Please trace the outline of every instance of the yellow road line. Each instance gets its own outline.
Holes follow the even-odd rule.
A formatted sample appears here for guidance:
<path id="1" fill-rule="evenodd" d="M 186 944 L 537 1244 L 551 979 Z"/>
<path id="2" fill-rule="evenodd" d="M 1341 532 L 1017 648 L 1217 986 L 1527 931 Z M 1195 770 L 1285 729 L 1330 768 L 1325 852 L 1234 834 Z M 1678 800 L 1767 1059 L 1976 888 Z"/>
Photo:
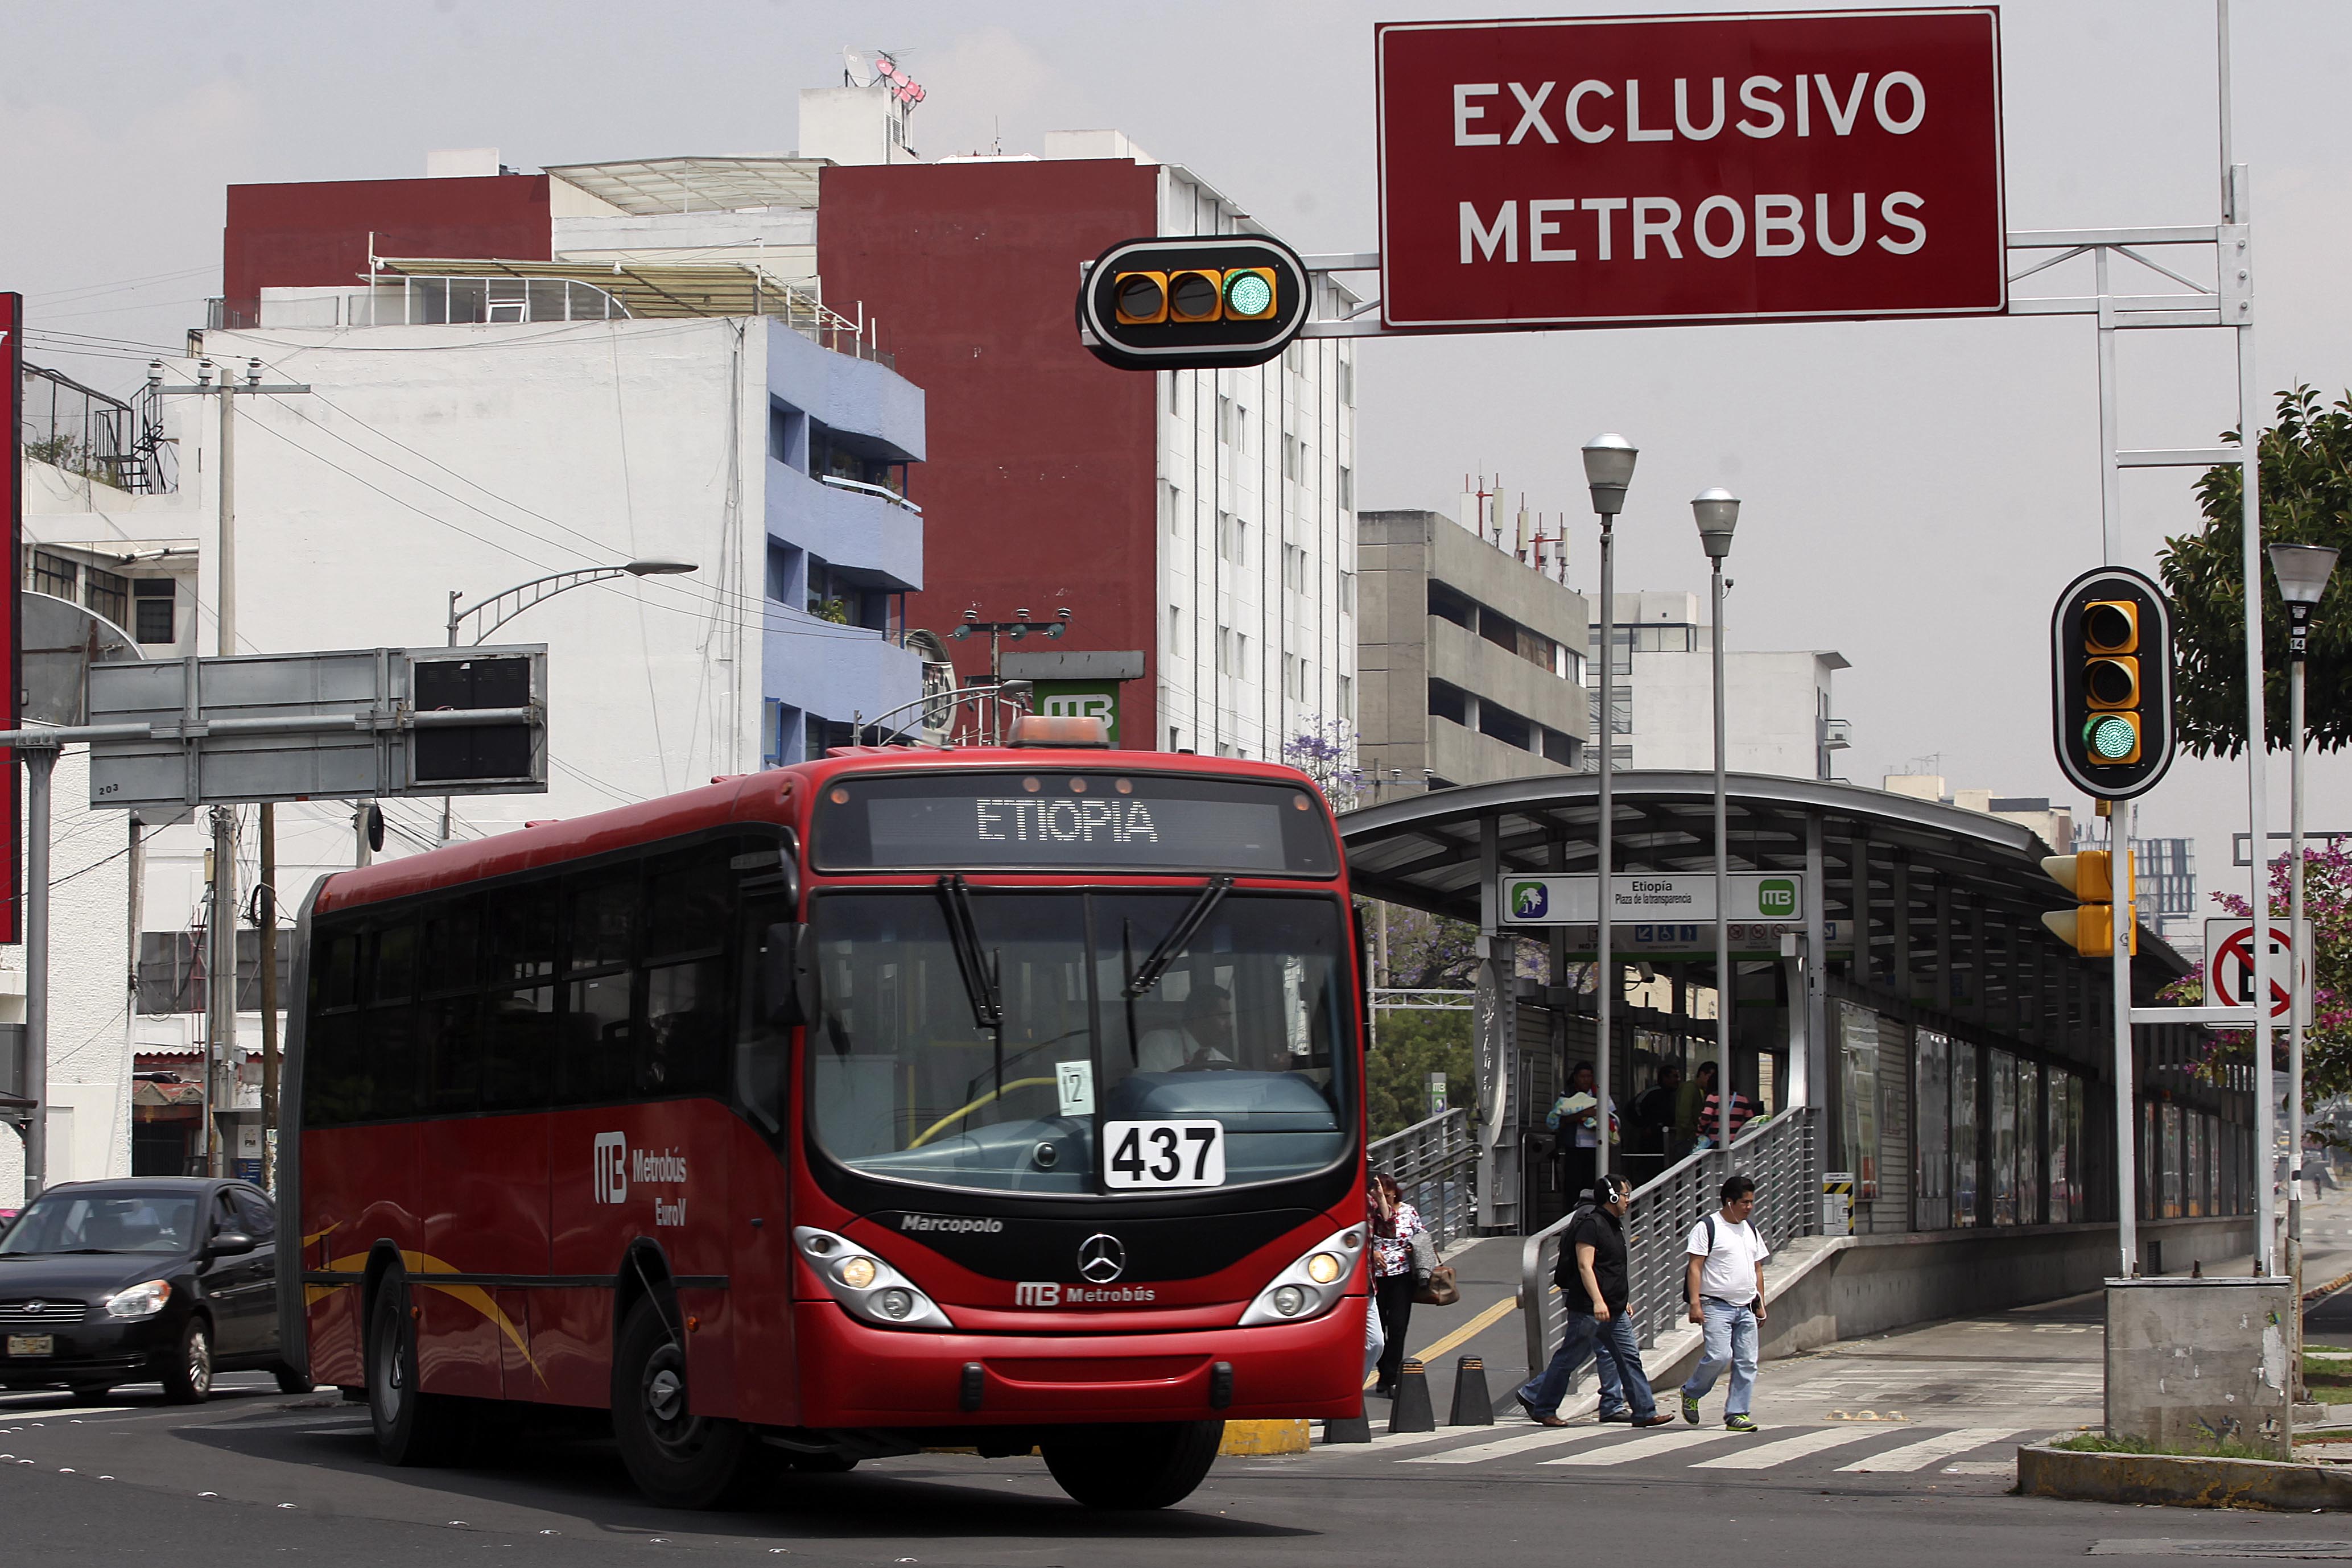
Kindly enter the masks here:
<path id="1" fill-rule="evenodd" d="M 1516 1295 L 1500 1299 L 1465 1324 L 1413 1354 L 1412 1359 L 1421 1361 L 1425 1366 L 1491 1326 L 1517 1306 Z M 1371 1387 L 1376 1374 L 1366 1378 L 1365 1387 Z"/>

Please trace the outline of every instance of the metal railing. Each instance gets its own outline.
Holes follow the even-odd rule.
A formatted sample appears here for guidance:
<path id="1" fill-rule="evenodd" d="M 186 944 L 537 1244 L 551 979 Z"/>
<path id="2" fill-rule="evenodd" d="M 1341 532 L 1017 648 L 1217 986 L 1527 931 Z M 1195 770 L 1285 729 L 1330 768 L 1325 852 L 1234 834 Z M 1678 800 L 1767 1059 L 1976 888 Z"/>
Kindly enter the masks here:
<path id="1" fill-rule="evenodd" d="M 1643 1348 L 1653 1345 L 1663 1327 L 1687 1321 L 1684 1297 L 1686 1261 L 1685 1241 L 1692 1226 L 1719 1208 L 1719 1183 L 1733 1171 L 1757 1183 L 1757 1202 L 1751 1223 L 1774 1252 L 1793 1237 L 1819 1232 L 1821 1205 L 1813 1152 L 1820 1112 L 1811 1107 L 1795 1107 L 1749 1127 L 1727 1152 L 1708 1150 L 1688 1156 L 1635 1191 L 1624 1223 L 1628 1244 L 1628 1303 Z M 1554 1280 L 1562 1237 L 1573 1212 L 1523 1242 L 1519 1295 L 1531 1373 L 1545 1367 L 1565 1325 L 1566 1313 Z"/>
<path id="2" fill-rule="evenodd" d="M 873 717 L 853 715 L 851 743 L 855 745 L 904 743 L 940 747 L 1003 744 L 1009 734 L 1012 720 L 1034 710 L 1034 684 L 1025 679 L 1005 679 L 932 691 Z"/>
<path id="3" fill-rule="evenodd" d="M 820 483 L 836 489 L 874 497 L 920 516 L 922 512 L 921 507 L 887 487 L 828 474 L 814 475 Z"/>
<path id="4" fill-rule="evenodd" d="M 1442 1248 L 1470 1231 L 1475 1222 L 1475 1172 L 1478 1150 L 1464 1108 L 1440 1113 L 1370 1144 L 1367 1152 L 1371 1169 L 1387 1173 L 1398 1182 L 1402 1200 L 1412 1204 Z"/>

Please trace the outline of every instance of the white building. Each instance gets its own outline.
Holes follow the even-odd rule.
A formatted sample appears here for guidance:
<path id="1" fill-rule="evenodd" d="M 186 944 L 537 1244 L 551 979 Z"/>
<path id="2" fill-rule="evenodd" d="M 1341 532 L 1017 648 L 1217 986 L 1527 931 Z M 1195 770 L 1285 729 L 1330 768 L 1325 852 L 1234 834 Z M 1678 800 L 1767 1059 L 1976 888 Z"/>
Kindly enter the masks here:
<path id="1" fill-rule="evenodd" d="M 1615 595 L 1615 679 L 1612 747 L 1619 768 L 1713 769 L 1713 641 L 1709 615 L 1696 594 L 1637 591 Z M 1805 778 L 1833 778 L 1835 752 L 1851 745 L 1847 721 L 1832 715 L 1832 677 L 1850 664 L 1840 653 L 1825 651 L 1726 651 L 1727 760 L 1730 771 Z M 1586 679 L 1591 689 L 1595 729 L 1600 728 L 1598 623 L 1592 628 Z"/>

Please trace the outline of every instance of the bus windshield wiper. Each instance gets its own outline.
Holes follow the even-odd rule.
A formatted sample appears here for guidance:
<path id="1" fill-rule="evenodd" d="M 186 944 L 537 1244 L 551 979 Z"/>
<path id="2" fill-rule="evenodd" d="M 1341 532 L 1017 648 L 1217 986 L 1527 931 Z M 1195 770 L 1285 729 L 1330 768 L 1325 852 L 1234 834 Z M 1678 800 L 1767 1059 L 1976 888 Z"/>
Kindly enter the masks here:
<path id="1" fill-rule="evenodd" d="M 982 954 L 973 919 L 968 885 L 962 875 L 942 876 L 938 884 L 945 908 L 948 927 L 961 978 L 972 1008 L 976 1027 L 985 1030 L 1002 1030 L 1003 1012 L 997 976 L 992 973 Z"/>
<path id="2" fill-rule="evenodd" d="M 1212 878 L 1180 919 L 1128 980 L 1123 994 L 1129 999 L 1139 997 L 1152 989 L 1234 882 L 1234 877 L 1222 875 Z"/>

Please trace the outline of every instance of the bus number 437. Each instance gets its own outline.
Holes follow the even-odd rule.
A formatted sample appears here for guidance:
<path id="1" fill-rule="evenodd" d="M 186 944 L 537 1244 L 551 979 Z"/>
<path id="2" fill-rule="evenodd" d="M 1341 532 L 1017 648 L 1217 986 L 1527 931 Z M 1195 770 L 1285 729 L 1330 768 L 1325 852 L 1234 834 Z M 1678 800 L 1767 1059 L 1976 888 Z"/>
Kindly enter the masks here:
<path id="1" fill-rule="evenodd" d="M 1223 1126 L 1216 1120 L 1110 1121 L 1105 1128 L 1105 1142 L 1111 1152 L 1106 1169 L 1106 1184 L 1113 1188 L 1164 1188 L 1222 1186 L 1224 1179 Z"/>

